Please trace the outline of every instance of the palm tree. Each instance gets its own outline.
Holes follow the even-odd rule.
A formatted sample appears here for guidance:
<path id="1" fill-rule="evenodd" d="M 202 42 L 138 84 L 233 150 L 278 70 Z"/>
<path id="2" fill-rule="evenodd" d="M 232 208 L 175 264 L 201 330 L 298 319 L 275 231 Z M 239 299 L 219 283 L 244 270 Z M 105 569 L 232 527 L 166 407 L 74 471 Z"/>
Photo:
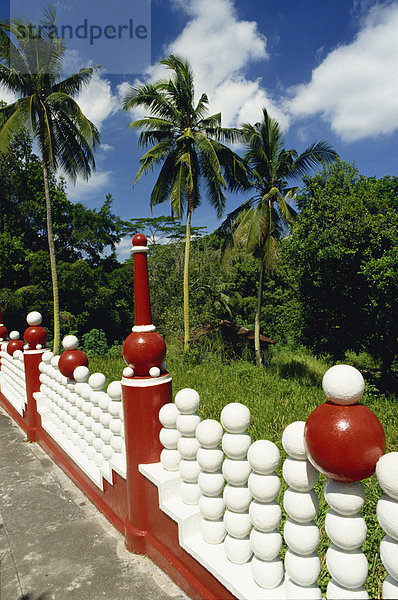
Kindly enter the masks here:
<path id="1" fill-rule="evenodd" d="M 217 216 L 221 217 L 225 204 L 225 196 L 224 191 L 227 187 L 231 190 L 248 187 L 246 172 L 242 159 L 221 142 L 234 141 L 239 138 L 239 130 L 221 128 L 221 113 L 208 116 L 208 96 L 203 93 L 195 105 L 193 75 L 190 64 L 183 58 L 171 55 L 159 62 L 173 72 L 170 79 L 162 79 L 152 83 L 130 88 L 123 98 L 124 110 L 142 106 L 150 111 L 150 116 L 137 120 L 129 125 L 134 129 L 141 130 L 139 144 L 144 147 L 151 146 L 149 150 L 140 160 L 140 167 L 134 181 L 134 185 L 144 175 L 159 165 L 162 165 L 150 199 L 151 208 L 166 201 L 170 202 L 172 215 L 181 218 L 186 210 L 186 231 L 184 269 L 184 350 L 188 348 L 189 336 L 189 299 L 188 276 L 192 212 L 199 206 L 201 198 L 201 186 L 205 186 L 208 200 L 216 210 Z"/>
<path id="2" fill-rule="evenodd" d="M 59 167 L 74 181 L 79 174 L 87 179 L 95 167 L 93 150 L 99 141 L 99 133 L 94 124 L 84 115 L 73 97 L 86 85 L 90 82 L 95 67 L 81 69 L 78 73 L 62 80 L 62 63 L 65 47 L 63 40 L 55 36 L 55 9 L 50 7 L 45 12 L 39 28 L 26 21 L 10 20 L 0 23 L 0 84 L 20 97 L 16 102 L 0 108 L 0 152 L 8 152 L 12 137 L 18 132 L 25 128 L 31 133 L 38 143 L 41 155 L 47 222 L 47 230 L 52 281 L 54 310 L 54 334 L 53 351 L 58 354 L 60 345 L 59 308 L 59 299 L 49 187 L 49 174 Z M 8 33 L 18 38 L 15 45 Z"/>
<path id="3" fill-rule="evenodd" d="M 337 158 L 337 154 L 333 148 L 323 141 L 311 145 L 299 155 L 296 150 L 286 150 L 284 137 L 281 131 L 278 121 L 270 117 L 267 110 L 263 107 L 263 120 L 253 125 L 246 123 L 242 125 L 242 134 L 247 147 L 244 157 L 250 173 L 252 187 L 257 193 L 228 215 L 219 230 L 229 234 L 236 245 L 244 247 L 258 257 L 260 266 L 258 293 L 255 320 L 255 349 L 257 366 L 263 366 L 263 360 L 260 347 L 260 319 L 263 291 L 264 275 L 269 274 L 275 261 L 276 241 L 282 234 L 287 224 L 292 222 L 296 213 L 288 201 L 294 201 L 299 187 L 289 187 L 287 180 L 303 176 L 314 166 L 329 162 Z"/>

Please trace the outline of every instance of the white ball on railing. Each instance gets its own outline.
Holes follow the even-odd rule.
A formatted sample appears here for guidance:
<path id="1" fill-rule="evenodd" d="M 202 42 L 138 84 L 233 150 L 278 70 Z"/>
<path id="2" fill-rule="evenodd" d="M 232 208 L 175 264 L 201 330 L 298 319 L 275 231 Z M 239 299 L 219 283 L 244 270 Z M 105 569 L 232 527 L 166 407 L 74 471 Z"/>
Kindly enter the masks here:
<path id="1" fill-rule="evenodd" d="M 383 582 L 382 591 L 382 598 L 385 600 L 396 600 L 398 597 L 398 581 L 393 579 L 389 574 Z"/>
<path id="2" fill-rule="evenodd" d="M 36 311 L 29 312 L 26 318 L 27 323 L 31 326 L 37 326 L 41 324 L 42 322 L 42 316 L 40 312 Z"/>
<path id="3" fill-rule="evenodd" d="M 381 499 L 378 501 L 377 508 L 377 517 L 381 527 L 391 538 L 398 542 L 398 501 L 393 499 L 386 495 L 383 495 Z"/>
<path id="4" fill-rule="evenodd" d="M 249 474 L 248 482 L 248 486 L 253 498 L 261 502 L 270 502 L 276 498 L 280 490 L 281 483 L 278 475 L 274 473 L 267 475 L 263 475 L 253 472 Z"/>
<path id="5" fill-rule="evenodd" d="M 328 479 L 324 487 L 324 497 L 329 506 L 338 513 L 347 516 L 354 515 L 362 509 L 365 499 L 365 493 L 364 488 L 361 482 L 345 483 L 347 482 L 340 482 Z"/>
<path id="6" fill-rule="evenodd" d="M 249 512 L 247 511 L 239 513 L 227 509 L 224 514 L 224 521 L 226 529 L 229 535 L 241 539 L 246 538 L 249 534 L 253 526 L 250 517 Z"/>
<path id="7" fill-rule="evenodd" d="M 16 350 L 15 352 L 14 350 L 13 357 L 15 359 L 19 359 L 22 354 L 23 357 L 23 352 L 20 350 Z"/>
<path id="8" fill-rule="evenodd" d="M 129 378 L 134 376 L 134 369 L 130 367 L 125 367 L 123 370 L 123 377 Z"/>
<path id="9" fill-rule="evenodd" d="M 382 456 L 377 463 L 376 468 L 376 475 L 380 486 L 385 493 L 396 500 L 398 500 L 398 452 L 392 452 Z"/>
<path id="10" fill-rule="evenodd" d="M 162 465 L 165 470 L 173 472 L 178 471 L 178 467 L 181 457 L 177 450 L 169 449 L 163 449 L 161 453 L 160 459 Z"/>
<path id="11" fill-rule="evenodd" d="M 214 544 L 218 544 L 222 543 L 226 535 L 226 532 L 224 522 L 222 518 L 215 520 L 210 520 L 202 517 L 200 524 L 200 528 L 202 536 L 207 543 Z"/>
<path id="12" fill-rule="evenodd" d="M 357 403 L 361 398 L 364 391 L 364 380 L 362 374 L 355 368 L 349 365 L 335 365 L 328 370 L 323 377 L 322 384 L 323 390 L 330 401 L 336 404 L 345 405 L 351 405 Z"/>
<path id="13" fill-rule="evenodd" d="M 251 417 L 249 409 L 244 405 L 240 403 L 230 403 L 221 410 L 221 424 L 228 433 L 240 434 L 245 432 L 249 426 Z"/>
<path id="14" fill-rule="evenodd" d="M 180 485 L 180 491 L 182 499 L 185 504 L 192 505 L 197 505 L 199 501 L 201 493 L 198 484 L 193 482 L 188 482 L 182 481 Z"/>
<path id="15" fill-rule="evenodd" d="M 289 487 L 285 493 L 283 499 L 283 505 L 286 512 L 293 520 L 299 523 L 306 523 L 312 521 L 316 516 L 319 506 L 319 500 L 317 495 L 314 490 L 307 492 L 298 492 Z"/>
<path id="16" fill-rule="evenodd" d="M 58 365 L 60 357 L 59 355 L 53 355 L 50 362 L 52 367 L 55 369 L 58 369 Z"/>
<path id="17" fill-rule="evenodd" d="M 233 485 L 238 486 L 244 485 L 247 483 L 251 470 L 250 463 L 246 460 L 235 460 L 227 458 L 223 461 L 222 470 L 224 476 L 227 481 Z"/>
<path id="18" fill-rule="evenodd" d="M 307 458 L 304 443 L 304 437 L 305 421 L 297 421 L 288 425 L 285 429 L 282 435 L 282 444 L 284 449 L 289 456 L 297 460 L 306 460 Z"/>
<path id="19" fill-rule="evenodd" d="M 386 535 L 382 540 L 380 546 L 380 557 L 383 564 L 386 570 L 390 576 L 394 579 L 398 581 L 398 543 L 391 538 L 390 536 Z"/>
<path id="20" fill-rule="evenodd" d="M 328 549 L 326 555 L 326 563 L 329 573 L 336 583 L 342 587 L 354 590 L 361 587 L 365 582 L 368 572 L 368 562 L 363 552 L 359 549 L 348 551 L 339 549 L 336 545 L 332 544 Z"/>
<path id="21" fill-rule="evenodd" d="M 251 445 L 248 451 L 247 458 L 252 469 L 257 473 L 264 475 L 268 475 L 273 473 L 278 465 L 280 460 L 280 454 L 278 448 L 273 442 L 266 440 L 258 440 Z"/>
<path id="22" fill-rule="evenodd" d="M 159 438 L 161 443 L 164 448 L 175 450 L 177 446 L 178 441 L 182 434 L 176 429 L 172 429 L 162 428 L 159 434 Z"/>
<path id="23" fill-rule="evenodd" d="M 308 555 L 315 552 L 320 540 L 320 533 L 318 528 L 314 521 L 302 524 L 297 523 L 290 518 L 285 523 L 283 531 L 284 538 L 288 546 L 296 553 L 302 555 Z"/>
<path id="24" fill-rule="evenodd" d="M 121 402 L 112 400 L 113 401 L 109 402 L 108 409 L 109 414 L 113 417 L 118 418 L 120 416 Z"/>
<path id="25" fill-rule="evenodd" d="M 88 430 L 85 428 L 86 429 L 86 433 L 84 434 L 84 438 L 89 445 L 92 445 L 93 441 L 95 438 L 95 437 L 94 433 L 90 430 Z"/>
<path id="26" fill-rule="evenodd" d="M 257 584 L 265 589 L 273 589 L 279 586 L 283 578 L 283 568 L 282 561 L 277 557 L 270 561 L 264 561 L 254 556 L 251 565 L 253 578 Z"/>
<path id="27" fill-rule="evenodd" d="M 341 516 L 333 510 L 331 510 L 326 514 L 325 523 L 325 529 L 328 536 L 335 545 L 344 550 L 353 550 L 362 546 L 366 538 L 367 528 L 365 521 L 360 514 L 352 516 Z"/>
<path id="28" fill-rule="evenodd" d="M 227 556 L 229 560 L 235 564 L 244 564 L 248 562 L 252 556 L 253 553 L 251 548 L 249 536 L 243 539 L 237 538 L 227 534 L 225 538 L 224 544 L 224 548 Z"/>
<path id="29" fill-rule="evenodd" d="M 108 412 L 108 408 L 111 401 L 111 400 L 106 392 L 96 392 L 94 393 L 98 396 L 96 398 L 96 402 L 100 409 L 106 412 Z"/>
<path id="30" fill-rule="evenodd" d="M 227 484 L 223 491 L 223 495 L 227 508 L 232 511 L 237 512 L 244 512 L 248 510 L 252 497 L 251 493 L 247 486 L 237 487 Z"/>
<path id="31" fill-rule="evenodd" d="M 9 336 L 10 340 L 18 340 L 20 337 L 20 333 L 18 331 L 14 330 L 10 332 Z"/>
<path id="32" fill-rule="evenodd" d="M 176 421 L 176 425 L 177 429 L 181 432 L 183 436 L 190 437 L 194 437 L 197 427 L 201 421 L 200 417 L 196 414 L 178 414 Z"/>
<path id="33" fill-rule="evenodd" d="M 288 549 L 285 556 L 285 568 L 288 575 L 296 584 L 305 587 L 311 586 L 312 584 L 316 582 L 320 572 L 320 559 L 316 553 L 304 556 L 297 554 L 290 549 Z"/>
<path id="34" fill-rule="evenodd" d="M 229 433 L 225 433 L 222 438 L 222 447 L 225 453 L 228 457 L 233 459 L 240 460 L 246 458 L 248 450 L 251 444 L 251 438 L 248 433 L 236 434 Z"/>
<path id="35" fill-rule="evenodd" d="M 160 408 L 159 415 L 159 419 L 163 427 L 173 429 L 171 428 L 176 428 L 176 421 L 179 414 L 179 411 L 174 403 L 167 403 Z"/>
<path id="36" fill-rule="evenodd" d="M 186 414 L 186 415 L 195 413 L 199 407 L 200 403 L 200 397 L 197 391 L 193 389 L 189 388 L 184 388 L 177 393 L 175 397 L 175 404 L 181 414 Z"/>
<path id="37" fill-rule="evenodd" d="M 363 586 L 352 590 L 349 590 L 339 585 L 332 579 L 328 583 L 326 596 L 328 600 L 340 600 L 343 598 L 349 600 L 368 600 L 369 596 L 366 590 Z M 396 599 L 397 595 L 390 598 Z M 384 599 L 388 597 L 383 594 Z"/>
<path id="38" fill-rule="evenodd" d="M 159 377 L 161 372 L 159 367 L 154 366 L 149 369 L 149 375 L 154 378 L 155 378 Z"/>
<path id="39" fill-rule="evenodd" d="M 37 350 L 41 350 L 43 348 L 42 344 L 37 344 L 36 347 Z"/>
<path id="40" fill-rule="evenodd" d="M 221 441 L 223 434 L 223 429 L 220 423 L 213 419 L 204 419 L 198 426 L 196 430 L 196 436 L 201 445 L 205 448 L 217 448 Z"/>
<path id="41" fill-rule="evenodd" d="M 109 445 L 113 435 L 112 432 L 108 429 L 106 429 L 104 428 L 100 435 L 102 440 L 107 444 Z"/>
<path id="42" fill-rule="evenodd" d="M 73 377 L 76 382 L 80 383 L 84 383 L 88 380 L 90 373 L 88 367 L 84 366 L 79 366 L 74 369 L 73 373 Z"/>
<path id="43" fill-rule="evenodd" d="M 179 463 L 179 472 L 182 480 L 186 482 L 193 483 L 197 483 L 199 474 L 201 470 L 199 465 L 198 465 L 197 461 L 193 460 L 189 460 L 181 459 Z"/>
<path id="44" fill-rule="evenodd" d="M 122 391 L 121 382 L 119 381 L 113 381 L 108 385 L 107 389 L 107 393 L 112 400 L 116 402 L 121 400 L 122 395 Z"/>
<path id="45" fill-rule="evenodd" d="M 266 533 L 253 528 L 250 534 L 250 541 L 252 549 L 255 555 L 262 560 L 267 561 L 271 561 L 276 558 L 280 551 L 282 546 L 282 537 L 278 531 L 276 530 Z"/>
<path id="46" fill-rule="evenodd" d="M 224 454 L 221 448 L 199 448 L 197 454 L 197 460 L 201 468 L 205 471 L 209 472 L 213 472 L 217 471 L 221 468 L 224 458 Z M 201 426 L 199 424 L 198 428 Z"/>
<path id="47" fill-rule="evenodd" d="M 63 348 L 66 350 L 73 350 L 77 348 L 79 343 L 79 342 L 78 338 L 74 335 L 68 335 L 66 336 L 65 336 L 62 342 Z"/>
<path id="48" fill-rule="evenodd" d="M 104 459 L 108 461 L 112 458 L 114 451 L 110 444 L 107 443 L 106 442 L 102 448 L 101 452 Z"/>
<path id="49" fill-rule="evenodd" d="M 309 461 L 299 461 L 289 457 L 283 462 L 283 477 L 289 486 L 295 490 L 301 492 L 306 492 L 313 488 L 319 479 L 319 473 Z"/>
<path id="50" fill-rule="evenodd" d="M 112 416 L 107 412 L 102 412 L 101 416 L 100 417 L 100 422 L 104 427 L 109 428 L 110 423 L 112 419 Z"/>
<path id="51" fill-rule="evenodd" d="M 93 420 L 92 426 L 91 428 L 93 432 L 96 436 L 100 437 L 102 430 L 103 432 L 103 427 L 101 423 L 98 422 Z"/>
<path id="52" fill-rule="evenodd" d="M 97 454 L 95 450 L 92 445 L 89 445 L 86 451 L 86 454 L 89 460 L 94 461 L 95 461 L 96 456 Z"/>
<path id="53" fill-rule="evenodd" d="M 120 436 L 114 435 L 111 439 L 111 445 L 115 452 L 121 452 L 124 445 L 124 441 L 123 440 Z"/>
<path id="54" fill-rule="evenodd" d="M 29 344 L 26 344 L 23 346 L 24 350 L 28 350 L 29 348 Z M 14 357 L 15 352 L 13 355 Z"/>
<path id="55" fill-rule="evenodd" d="M 216 472 L 207 473 L 203 471 L 199 474 L 198 480 L 198 484 L 202 493 L 208 496 L 217 496 L 222 493 L 223 489 L 225 485 L 225 480 L 223 475 L 220 471 Z"/>
<path id="56" fill-rule="evenodd" d="M 92 390 L 97 391 L 101 391 L 104 389 L 106 382 L 106 378 L 104 374 L 100 373 L 93 373 L 89 378 L 88 383 L 92 389 Z"/>
<path id="57" fill-rule="evenodd" d="M 177 448 L 181 455 L 183 459 L 192 461 L 196 459 L 197 453 L 200 447 L 199 443 L 197 439 L 193 437 L 189 438 L 185 437 L 181 437 L 181 433 L 179 430 L 178 432 L 180 435 L 179 439 L 177 441 Z"/>
<path id="58" fill-rule="evenodd" d="M 249 510 L 250 517 L 253 524 L 257 529 L 263 532 L 272 532 L 278 527 L 281 517 L 281 506 L 275 501 L 266 504 L 253 500 L 250 505 Z"/>
<path id="59" fill-rule="evenodd" d="M 209 497 L 202 494 L 199 501 L 199 507 L 202 517 L 208 520 L 214 521 L 220 519 L 223 515 L 225 511 L 225 502 L 223 497 L 221 494 L 215 497 Z"/>

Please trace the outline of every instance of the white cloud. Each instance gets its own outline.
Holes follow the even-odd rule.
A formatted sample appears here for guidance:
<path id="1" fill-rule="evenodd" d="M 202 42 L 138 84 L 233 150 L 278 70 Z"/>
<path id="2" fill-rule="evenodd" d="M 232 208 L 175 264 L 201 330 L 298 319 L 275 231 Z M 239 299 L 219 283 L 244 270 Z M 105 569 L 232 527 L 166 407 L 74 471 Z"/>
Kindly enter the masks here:
<path id="1" fill-rule="evenodd" d="M 12 104 L 14 102 L 18 99 L 18 97 L 6 88 L 4 86 L 0 85 L 0 99 L 8 104 Z"/>
<path id="2" fill-rule="evenodd" d="M 105 143 L 101 143 L 100 148 L 102 150 L 106 152 L 111 151 L 112 151 L 116 148 L 113 146 Z"/>
<path id="3" fill-rule="evenodd" d="M 130 237 L 125 237 L 120 240 L 120 241 L 116 246 L 116 252 L 119 260 L 127 259 L 131 254 L 132 244 L 132 238 Z"/>
<path id="4" fill-rule="evenodd" d="M 83 89 L 76 98 L 76 100 L 84 114 L 100 129 L 104 120 L 111 115 L 118 111 L 120 107 L 119 101 L 117 96 L 112 94 L 111 85 L 109 81 L 102 78 L 98 72 L 95 72 L 89 85 Z"/>
<path id="5" fill-rule="evenodd" d="M 261 108 L 265 105 L 272 116 L 279 119 L 283 128 L 288 127 L 288 118 L 286 112 L 278 108 L 262 85 L 261 79 L 250 79 L 244 73 L 253 62 L 265 61 L 269 58 L 266 48 L 266 37 L 258 31 L 257 22 L 239 20 L 232 0 L 175 0 L 174 4 L 179 10 L 183 10 L 188 16 L 188 22 L 179 36 L 164 49 L 164 55 L 177 54 L 186 57 L 192 66 L 195 77 L 194 81 L 197 98 L 205 91 L 209 99 L 209 113 L 222 112 L 223 126 L 229 127 L 239 125 L 243 122 L 255 122 L 262 118 Z M 165 68 L 160 65 L 155 65 L 148 70 L 147 74 L 152 81 L 165 76 Z M 126 92 L 128 87 L 125 83 L 118 87 L 120 95 Z M 137 118 L 143 115 L 143 111 L 138 110 L 133 112 L 133 117 Z"/>
<path id="6" fill-rule="evenodd" d="M 89 179 L 88 182 L 81 177 L 77 177 L 75 185 L 67 179 L 67 184 L 68 198 L 74 201 L 79 201 L 91 197 L 95 194 L 100 197 L 101 203 L 105 198 L 105 194 L 104 187 L 109 185 L 112 173 L 111 171 L 95 171 Z"/>
<path id="7" fill-rule="evenodd" d="M 312 73 L 311 81 L 291 91 L 296 95 L 285 104 L 294 116 L 303 116 L 319 113 L 330 123 L 333 131 L 345 141 L 353 141 L 382 134 L 389 134 L 398 128 L 398 37 L 398 2 L 391 4 L 377 5 L 369 12 L 361 30 L 351 44 L 341 46 L 332 51 Z"/>

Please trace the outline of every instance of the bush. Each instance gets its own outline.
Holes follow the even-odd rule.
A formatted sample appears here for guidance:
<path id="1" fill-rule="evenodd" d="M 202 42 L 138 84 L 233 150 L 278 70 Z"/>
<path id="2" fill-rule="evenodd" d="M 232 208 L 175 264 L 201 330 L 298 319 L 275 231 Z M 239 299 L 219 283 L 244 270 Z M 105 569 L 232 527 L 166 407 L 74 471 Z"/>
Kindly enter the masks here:
<path id="1" fill-rule="evenodd" d="M 108 351 L 108 346 L 106 337 L 105 332 L 101 329 L 96 329 L 94 328 L 87 333 L 82 335 L 82 340 L 83 348 L 88 357 L 97 356 L 104 356 Z"/>

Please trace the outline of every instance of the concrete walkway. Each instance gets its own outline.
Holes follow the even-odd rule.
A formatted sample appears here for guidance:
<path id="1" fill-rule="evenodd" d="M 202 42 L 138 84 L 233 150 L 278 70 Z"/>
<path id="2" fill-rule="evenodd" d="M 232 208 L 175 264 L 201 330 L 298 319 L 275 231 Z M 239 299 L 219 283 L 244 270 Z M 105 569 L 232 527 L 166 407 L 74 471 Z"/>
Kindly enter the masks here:
<path id="1" fill-rule="evenodd" d="M 27 442 L 25 435 L 0 407 L 0 600 L 123 600 L 180 600 L 188 597 L 146 557 L 131 554 L 125 549 L 123 538 L 94 507 L 84 495 L 48 457 L 37 444 Z"/>

